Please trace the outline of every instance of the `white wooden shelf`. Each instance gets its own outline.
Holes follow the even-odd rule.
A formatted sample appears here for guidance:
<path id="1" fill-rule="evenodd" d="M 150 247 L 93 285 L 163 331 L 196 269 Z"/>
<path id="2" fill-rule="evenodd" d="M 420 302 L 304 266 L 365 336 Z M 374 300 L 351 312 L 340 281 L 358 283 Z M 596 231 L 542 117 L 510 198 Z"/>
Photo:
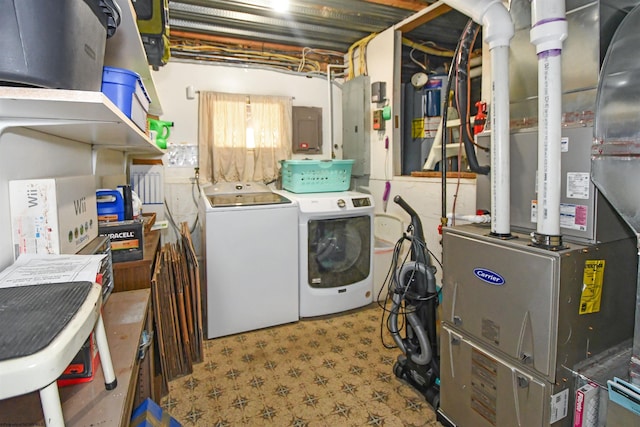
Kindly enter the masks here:
<path id="1" fill-rule="evenodd" d="M 101 92 L 24 88 L 0 87 L 0 133 L 5 129 L 15 127 L 23 127 L 47 134 L 89 144 L 97 148 L 108 148 L 120 150 L 160 154 L 164 153 L 130 119 Z"/>

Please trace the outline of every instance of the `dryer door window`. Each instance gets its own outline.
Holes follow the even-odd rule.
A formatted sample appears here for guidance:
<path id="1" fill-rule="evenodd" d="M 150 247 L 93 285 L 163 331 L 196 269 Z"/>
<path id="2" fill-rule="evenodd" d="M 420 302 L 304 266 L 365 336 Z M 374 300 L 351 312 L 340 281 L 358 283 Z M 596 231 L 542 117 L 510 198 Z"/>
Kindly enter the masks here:
<path id="1" fill-rule="evenodd" d="M 308 285 L 315 288 L 330 288 L 339 287 L 356 283 L 366 279 L 370 273 L 371 239 L 371 216 L 360 216 L 356 217 L 315 220 L 309 220 L 308 225 Z"/>

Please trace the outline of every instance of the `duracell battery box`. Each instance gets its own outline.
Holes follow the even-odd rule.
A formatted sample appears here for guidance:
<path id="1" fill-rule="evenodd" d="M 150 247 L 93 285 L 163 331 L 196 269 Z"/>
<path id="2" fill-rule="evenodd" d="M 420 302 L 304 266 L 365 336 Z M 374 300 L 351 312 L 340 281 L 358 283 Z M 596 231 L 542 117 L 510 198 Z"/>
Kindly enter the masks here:
<path id="1" fill-rule="evenodd" d="M 143 239 L 143 220 L 124 220 L 126 221 L 108 222 L 100 222 L 98 229 L 99 235 L 110 237 L 112 259 L 114 263 L 139 260 L 143 259 L 143 250 L 144 246 Z"/>

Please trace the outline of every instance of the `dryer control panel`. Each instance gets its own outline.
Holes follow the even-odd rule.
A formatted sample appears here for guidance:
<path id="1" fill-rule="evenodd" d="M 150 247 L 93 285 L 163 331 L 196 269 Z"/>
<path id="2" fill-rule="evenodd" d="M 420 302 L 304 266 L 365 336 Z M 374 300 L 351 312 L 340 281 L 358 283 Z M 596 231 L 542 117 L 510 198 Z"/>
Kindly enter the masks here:
<path id="1" fill-rule="evenodd" d="M 351 199 L 354 207 L 367 207 L 371 206 L 371 201 L 369 197 L 364 197 L 360 198 L 353 198 Z"/>

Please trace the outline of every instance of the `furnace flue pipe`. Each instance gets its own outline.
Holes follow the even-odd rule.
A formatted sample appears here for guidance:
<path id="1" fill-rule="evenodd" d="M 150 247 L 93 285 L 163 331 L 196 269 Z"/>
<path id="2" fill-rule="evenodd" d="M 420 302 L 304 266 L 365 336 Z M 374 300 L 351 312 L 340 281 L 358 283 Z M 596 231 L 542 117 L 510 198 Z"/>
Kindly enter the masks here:
<path id="1" fill-rule="evenodd" d="M 562 96 L 561 67 L 562 46 L 568 32 L 564 1 L 552 0 L 533 0 L 531 6 L 531 20 L 530 42 L 535 45 L 538 58 L 538 109 L 539 127 L 538 131 L 537 232 L 532 235 L 533 243 L 539 246 L 551 248 L 563 247 L 560 232 L 561 154 L 561 101 Z"/>
<path id="2" fill-rule="evenodd" d="M 514 26 L 508 11 L 500 0 L 443 0 L 444 3 L 466 15 L 483 26 L 483 38 L 489 47 L 491 58 L 491 108 L 490 112 L 491 134 L 491 211 L 492 217 L 491 234 L 502 238 L 510 236 L 510 165 L 509 142 L 509 47 L 510 41 L 514 34 Z"/>

